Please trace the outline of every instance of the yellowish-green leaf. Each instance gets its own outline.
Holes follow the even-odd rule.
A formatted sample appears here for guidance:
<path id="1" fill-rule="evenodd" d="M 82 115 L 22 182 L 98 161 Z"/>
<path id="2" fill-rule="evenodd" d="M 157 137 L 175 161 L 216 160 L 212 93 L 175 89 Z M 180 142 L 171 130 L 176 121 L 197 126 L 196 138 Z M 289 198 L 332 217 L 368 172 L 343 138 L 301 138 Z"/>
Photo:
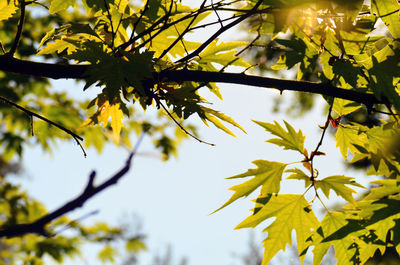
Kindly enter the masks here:
<path id="1" fill-rule="evenodd" d="M 274 121 L 274 124 L 257 121 L 253 121 L 264 128 L 269 132 L 274 135 L 280 138 L 276 138 L 270 139 L 266 141 L 276 145 L 281 146 L 286 150 L 294 150 L 299 151 L 302 155 L 304 151 L 304 142 L 305 138 L 300 129 L 297 133 L 294 129 L 290 124 L 285 121 L 284 122 L 287 129 L 286 131 L 278 122 Z"/>
<path id="2" fill-rule="evenodd" d="M 258 167 L 255 169 L 249 169 L 247 172 L 230 177 L 228 179 L 249 177 L 254 175 L 254 177 L 247 181 L 241 184 L 234 186 L 229 189 L 235 192 L 229 200 L 222 206 L 215 211 L 217 211 L 225 207 L 233 202 L 239 198 L 247 196 L 253 192 L 256 189 L 261 186 L 261 191 L 262 196 L 272 193 L 278 193 L 280 189 L 280 182 L 282 178 L 282 175 L 287 164 L 277 162 L 262 160 L 257 160 L 252 162 Z"/>
<path id="3" fill-rule="evenodd" d="M 143 241 L 140 238 L 134 237 L 130 239 L 129 239 L 127 243 L 126 244 L 126 250 L 131 251 L 135 253 L 137 253 L 143 250 L 147 250 L 147 248 Z"/>
<path id="4" fill-rule="evenodd" d="M 46 47 L 45 47 L 37 53 L 37 55 L 52 54 L 56 53 L 60 53 L 67 49 L 67 53 L 70 54 L 77 50 L 77 46 L 73 44 L 73 42 L 66 41 L 66 39 L 57 39 L 59 40 L 55 40 L 55 42 L 47 43 Z"/>
<path id="5" fill-rule="evenodd" d="M 49 12 L 51 14 L 53 14 L 64 10 L 70 7 L 71 6 L 75 6 L 76 0 L 52 0 L 50 5 Z"/>
<path id="6" fill-rule="evenodd" d="M 327 212 L 324 218 L 321 223 L 321 227 L 317 229 L 317 233 L 314 234 L 313 238 L 314 242 L 313 257 L 313 265 L 320 265 L 323 258 L 331 245 L 333 244 L 335 252 L 335 257 L 337 260 L 337 264 L 343 265 L 347 265 L 354 264 L 351 260 L 356 252 L 356 248 L 349 248 L 354 242 L 350 236 L 339 239 L 326 242 L 322 242 L 323 239 L 329 235 L 335 232 L 347 224 L 346 217 L 344 213 L 338 212 Z"/>
<path id="7" fill-rule="evenodd" d="M 0 3 L 0 21 L 9 19 L 10 18 L 15 14 L 19 7 L 15 6 L 15 1 L 11 0 L 9 1 L 5 0 L 1 0 Z"/>
<path id="8" fill-rule="evenodd" d="M 295 169 L 289 169 L 284 172 L 291 173 L 293 173 L 287 177 L 287 179 L 291 179 L 304 180 L 305 182 L 305 187 L 307 187 L 312 184 L 312 181 L 310 180 L 310 176 L 309 176 L 306 174 L 301 170 L 297 168 L 293 168 Z"/>
<path id="9" fill-rule="evenodd" d="M 364 196 L 363 200 L 373 200 L 378 199 L 394 194 L 398 193 L 400 190 L 400 184 L 398 180 L 394 179 L 384 179 L 382 180 L 378 180 L 370 182 L 371 184 L 375 184 L 380 186 L 379 187 L 373 188 L 371 189 L 369 194 L 365 197 Z"/>
<path id="10" fill-rule="evenodd" d="M 359 131 L 359 127 L 357 126 L 345 125 L 347 126 L 339 126 L 335 135 L 336 145 L 336 146 L 340 148 L 340 151 L 344 159 L 348 159 L 347 158 L 348 149 L 351 153 L 357 153 L 357 148 L 353 145 L 355 144 L 361 146 L 362 146 L 366 143 L 367 139 L 365 135 Z"/>
<path id="11" fill-rule="evenodd" d="M 254 227 L 268 218 L 276 217 L 272 224 L 263 231 L 268 233 L 268 237 L 264 241 L 264 246 L 265 250 L 262 265 L 267 265 L 272 258 L 279 250 L 284 250 L 287 244 L 292 245 L 292 234 L 293 228 L 296 232 L 296 236 L 299 253 L 301 253 L 300 260 L 303 261 L 305 257 L 305 253 L 307 249 L 311 244 L 310 237 L 315 231 L 319 224 L 319 223 L 306 199 L 301 195 L 288 194 L 286 195 L 282 195 L 272 196 L 268 202 L 255 214 L 248 217 L 235 228 L 241 228 Z"/>
<path id="12" fill-rule="evenodd" d="M 120 107 L 120 103 L 111 105 L 110 106 L 109 110 L 110 108 L 111 125 L 113 133 L 113 137 L 117 144 L 119 144 L 120 138 L 120 133 L 123 126 L 122 120 L 123 118 L 123 112 Z"/>
<path id="13" fill-rule="evenodd" d="M 115 260 L 115 256 L 119 255 L 118 254 L 116 250 L 112 247 L 108 245 L 107 245 L 98 253 L 98 257 L 102 262 L 103 263 L 110 262 L 114 262 Z"/>
<path id="14" fill-rule="evenodd" d="M 224 121 L 240 129 L 241 130 L 245 133 L 246 133 L 242 126 L 237 123 L 230 117 L 226 115 L 221 112 L 202 106 L 201 107 L 202 111 L 203 110 L 207 120 L 211 122 L 218 128 L 235 137 L 236 137 L 229 129 L 224 126 L 220 120 Z"/>
<path id="15" fill-rule="evenodd" d="M 321 189 L 327 198 L 329 198 L 330 190 L 333 190 L 337 195 L 342 197 L 347 201 L 351 203 L 355 203 L 352 193 L 356 193 L 357 192 L 345 185 L 350 185 L 362 188 L 366 188 L 353 180 L 355 178 L 340 175 L 336 175 L 334 176 L 330 176 L 320 180 L 315 181 L 314 185 L 317 189 Z"/>
<path id="16" fill-rule="evenodd" d="M 394 38 L 400 38 L 400 24 L 399 13 L 400 5 L 397 0 L 373 0 L 372 3 L 372 10 L 377 12 L 377 14 L 382 20 L 388 28 L 390 32 Z"/>
<path id="17" fill-rule="evenodd" d="M 201 64 L 206 64 L 217 63 L 221 65 L 226 65 L 230 63 L 232 65 L 246 67 L 251 66 L 241 58 L 237 57 L 236 54 L 237 53 L 234 49 L 238 48 L 243 47 L 248 43 L 246 42 L 220 42 L 216 39 L 202 52 L 200 54 L 198 61 Z"/>
<path id="18" fill-rule="evenodd" d="M 347 100 L 338 98 L 335 98 L 333 106 L 333 110 L 340 116 L 343 116 L 351 113 L 361 108 L 361 105 L 352 101 Z"/>

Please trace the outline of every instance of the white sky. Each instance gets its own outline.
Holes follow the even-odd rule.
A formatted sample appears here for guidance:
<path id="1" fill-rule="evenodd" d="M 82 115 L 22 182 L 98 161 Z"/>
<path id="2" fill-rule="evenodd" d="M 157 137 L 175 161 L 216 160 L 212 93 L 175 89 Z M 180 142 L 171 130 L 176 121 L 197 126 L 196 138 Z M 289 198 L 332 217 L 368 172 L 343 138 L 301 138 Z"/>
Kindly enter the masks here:
<path id="1" fill-rule="evenodd" d="M 137 214 L 143 220 L 143 230 L 148 236 L 149 252 L 140 256 L 140 264 L 149 265 L 151 255 L 164 251 L 166 244 L 171 243 L 174 257 L 187 257 L 190 265 L 218 265 L 241 264 L 238 260 L 232 259 L 232 253 L 240 254 L 246 252 L 249 231 L 232 229 L 248 215 L 253 205 L 249 202 L 256 194 L 240 200 L 217 213 L 208 215 L 222 204 L 233 194 L 227 188 L 241 182 L 223 179 L 254 167 L 251 161 L 258 159 L 287 162 L 297 161 L 301 159 L 293 152 L 286 151 L 264 142 L 271 136 L 250 120 L 252 119 L 267 122 L 287 120 L 297 129 L 301 129 L 306 136 L 306 146 L 312 151 L 319 140 L 321 131 L 317 126 L 325 121 L 321 106 L 300 119 L 293 119 L 283 114 L 271 113 L 273 98 L 278 94 L 276 91 L 236 85 L 220 85 L 224 98 L 223 103 L 211 95 L 207 97 L 214 102 L 214 109 L 220 110 L 232 117 L 246 129 L 247 135 L 238 130 L 232 129 L 238 137 L 234 138 L 214 128 L 208 128 L 196 120 L 192 121 L 198 125 L 201 139 L 214 143 L 215 147 L 199 143 L 193 139 L 186 140 L 179 150 L 179 158 L 171 160 L 165 163 L 154 158 L 136 156 L 132 170 L 119 183 L 90 200 L 84 207 L 68 216 L 75 218 L 82 216 L 94 210 L 100 210 L 99 214 L 88 218 L 84 222 L 105 221 L 115 223 L 122 218 L 123 214 Z M 83 158 L 81 150 L 72 142 L 60 144 L 52 156 L 45 154 L 38 148 L 26 150 L 24 157 L 26 173 L 32 180 L 23 180 L 23 184 L 33 196 L 46 204 L 49 210 L 53 210 L 80 193 L 86 184 L 89 173 L 94 168 L 98 173 L 97 183 L 113 174 L 123 166 L 127 157 L 127 151 L 108 145 L 102 154 L 98 155 L 93 149 L 89 149 L 87 159 Z M 343 167 L 339 151 L 335 148 L 332 136 L 328 134 L 320 151 L 328 153 L 326 157 L 316 158 L 316 165 L 322 177 L 339 174 L 355 177 L 358 174 Z M 53 84 L 59 90 L 73 91 L 76 96 L 93 92 L 81 92 L 82 86 L 70 81 L 58 81 Z M 281 193 L 304 193 L 304 183 L 292 180 L 283 183 Z M 92 260 L 93 248 L 88 248 L 83 255 L 85 260 L 75 260 L 67 264 L 98 264 Z M 148 137 L 139 148 L 141 152 L 154 151 Z M 284 92 L 283 97 L 289 96 L 290 92 Z M 365 185 L 365 177 L 360 181 Z M 260 240 L 261 234 L 255 235 Z"/>

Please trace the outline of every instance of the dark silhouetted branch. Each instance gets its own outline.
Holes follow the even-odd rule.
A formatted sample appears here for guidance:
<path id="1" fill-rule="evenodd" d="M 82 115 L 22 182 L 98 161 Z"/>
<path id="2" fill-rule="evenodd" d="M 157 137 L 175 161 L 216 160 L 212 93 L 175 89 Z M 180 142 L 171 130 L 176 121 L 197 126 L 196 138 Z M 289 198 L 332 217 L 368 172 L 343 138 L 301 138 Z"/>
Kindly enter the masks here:
<path id="1" fill-rule="evenodd" d="M 204 83 L 215 82 L 246 85 L 267 88 L 272 88 L 280 90 L 281 92 L 286 90 L 291 91 L 305 92 L 345 99 L 364 104 L 371 111 L 374 104 L 386 104 L 386 100 L 376 98 L 374 94 L 360 92 L 353 90 L 339 88 L 327 83 L 317 83 L 305 81 L 288 80 L 234 73 L 181 70 L 168 70 L 153 74 L 153 79 L 148 81 L 155 83 L 157 79 L 169 82 L 176 82 L 191 81 Z M 0 70 L 16 73 L 56 79 L 64 78 L 83 79 L 87 77 L 86 73 L 91 65 L 66 65 L 34 62 L 12 58 L 0 54 Z"/>
<path id="2" fill-rule="evenodd" d="M 88 182 L 82 194 L 75 198 L 56 210 L 46 215 L 31 223 L 23 224 L 19 224 L 8 227 L 3 228 L 0 232 L 0 237 L 6 237 L 8 238 L 21 236 L 27 234 L 38 234 L 46 237 L 53 236 L 46 231 L 46 225 L 60 217 L 78 208 L 83 206 L 88 200 L 100 192 L 104 190 L 117 183 L 130 169 L 132 160 L 144 136 L 145 132 L 143 132 L 138 141 L 134 149 L 130 154 L 125 164 L 125 166 L 114 175 L 107 180 L 101 184 L 97 186 L 94 185 L 94 181 L 96 173 L 95 170 L 91 172 Z"/>

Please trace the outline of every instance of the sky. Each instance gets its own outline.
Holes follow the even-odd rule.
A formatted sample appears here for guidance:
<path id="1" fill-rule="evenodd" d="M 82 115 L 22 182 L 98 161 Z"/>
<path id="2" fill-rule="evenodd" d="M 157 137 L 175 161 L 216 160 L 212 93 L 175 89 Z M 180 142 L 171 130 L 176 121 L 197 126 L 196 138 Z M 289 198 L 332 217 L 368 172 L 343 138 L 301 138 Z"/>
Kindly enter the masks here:
<path id="1" fill-rule="evenodd" d="M 293 162 L 302 159 L 293 152 L 283 150 L 264 141 L 272 137 L 265 130 L 250 120 L 257 120 L 267 122 L 288 120 L 296 130 L 301 129 L 306 137 L 306 148 L 313 150 L 319 140 L 321 131 L 317 125 L 323 124 L 325 119 L 321 110 L 322 103 L 313 111 L 301 118 L 294 119 L 284 114 L 271 113 L 272 99 L 279 94 L 275 91 L 251 87 L 232 85 L 221 85 L 224 102 L 216 102 L 213 107 L 229 115 L 245 128 L 247 135 L 233 128 L 237 138 L 232 137 L 215 128 L 208 128 L 198 121 L 192 121 L 198 125 L 201 139 L 214 143 L 214 147 L 202 144 L 193 139 L 187 139 L 179 149 L 179 157 L 166 162 L 147 156 L 136 156 L 131 171 L 117 184 L 87 202 L 83 208 L 68 216 L 77 218 L 96 210 L 100 210 L 98 214 L 84 220 L 89 224 L 95 221 L 108 221 L 115 224 L 127 216 L 138 215 L 143 225 L 143 230 L 148 236 L 149 253 L 142 255 L 140 264 L 149 264 L 152 253 L 165 250 L 167 243 L 172 245 L 175 257 L 187 257 L 190 265 L 215 264 L 241 264 L 232 257 L 232 253 L 244 253 L 247 249 L 249 230 L 232 230 L 238 223 L 249 215 L 249 211 L 253 206 L 249 199 L 257 197 L 257 193 L 239 201 L 214 214 L 209 214 L 221 206 L 232 194 L 227 188 L 241 182 L 223 179 L 255 167 L 250 162 L 259 159 L 284 162 Z M 95 150 L 89 149 L 87 158 L 83 158 L 81 151 L 72 141 L 58 145 L 52 156 L 37 149 L 28 149 L 24 156 L 27 177 L 23 183 L 34 197 L 45 203 L 49 210 L 55 209 L 81 192 L 86 185 L 89 173 L 94 169 L 98 172 L 97 184 L 117 171 L 123 166 L 127 157 L 127 151 L 108 145 L 102 154 L 97 154 Z M 357 172 L 346 169 L 340 161 L 340 151 L 335 148 L 332 135 L 328 134 L 320 150 L 328 154 L 315 162 L 321 177 L 339 174 L 350 176 L 357 176 Z M 288 180 L 282 184 L 282 193 L 304 193 L 303 182 Z M 149 138 L 145 139 L 138 152 L 155 152 Z M 69 82 L 60 82 L 56 84 L 59 89 L 82 89 L 79 87 L 73 88 Z M 90 259 L 82 260 L 83 264 L 93 264 Z M 261 233 L 255 233 L 258 240 L 262 238 Z M 292 93 L 283 93 L 282 97 L 288 97 Z M 316 210 L 322 206 L 316 201 Z"/>
<path id="2" fill-rule="evenodd" d="M 189 121 L 198 125 L 200 138 L 217 146 L 202 144 L 193 139 L 185 140 L 179 149 L 178 158 L 164 162 L 154 156 L 135 156 L 133 167 L 125 177 L 116 185 L 106 190 L 86 203 L 84 207 L 67 216 L 71 218 L 78 218 L 98 209 L 98 214 L 86 218 L 83 222 L 88 224 L 98 221 L 107 221 L 116 225 L 121 221 L 132 220 L 132 216 L 136 216 L 142 221 L 143 232 L 148 235 L 146 242 L 150 250 L 139 257 L 141 265 L 150 265 L 152 255 L 164 251 L 167 244 L 171 244 L 176 262 L 181 257 L 186 257 L 190 265 L 216 264 L 221 265 L 241 264 L 232 256 L 246 253 L 249 234 L 249 229 L 234 230 L 235 226 L 250 214 L 249 210 L 254 206 L 249 200 L 256 197 L 257 192 L 245 199 L 241 199 L 217 213 L 210 214 L 219 207 L 233 194 L 227 189 L 241 181 L 224 179 L 255 167 L 251 162 L 258 159 L 285 162 L 293 162 L 302 159 L 293 152 L 288 152 L 264 141 L 272 137 L 251 120 L 270 122 L 287 120 L 296 130 L 301 129 L 306 137 L 306 148 L 313 150 L 320 139 L 321 129 L 317 126 L 325 123 L 326 109 L 323 100 L 318 101 L 316 108 L 303 117 L 297 118 L 287 116 L 284 112 L 278 113 L 271 112 L 275 97 L 279 95 L 277 91 L 246 86 L 221 84 L 220 89 L 225 100 L 221 101 L 206 91 L 202 91 L 203 95 L 213 103 L 213 108 L 221 111 L 230 116 L 247 130 L 247 134 L 233 128 L 236 138 L 228 135 L 212 126 L 207 127 L 196 118 Z M 84 158 L 79 147 L 72 140 L 57 145 L 52 155 L 45 153 L 39 148 L 27 148 L 23 158 L 25 169 L 25 178 L 20 180 L 33 197 L 45 203 L 49 210 L 55 209 L 80 193 L 87 183 L 89 173 L 94 169 L 97 171 L 96 183 L 100 183 L 123 166 L 128 155 L 127 151 L 111 145 L 106 146 L 102 154 L 98 154 L 94 149 L 87 149 L 88 157 Z M 321 149 L 328 156 L 318 157 L 315 162 L 321 177 L 340 174 L 359 178 L 362 184 L 366 184 L 366 178 L 360 177 L 358 172 L 348 169 L 343 165 L 340 153 L 336 148 L 332 134 L 328 133 Z M 82 93 L 83 84 L 62 80 L 53 82 L 54 89 L 68 92 L 79 98 L 97 95 L 96 87 Z M 283 193 L 304 193 L 304 183 L 293 180 L 287 180 L 281 185 Z M 81 260 L 67 261 L 67 264 L 98 264 L 92 260 L 96 247 L 87 247 Z M 148 152 L 155 153 L 151 140 L 145 136 L 138 153 Z M 260 232 L 266 226 L 263 222 L 255 235 L 258 240 L 263 237 Z M 285 92 L 280 97 L 287 98 L 292 96 L 292 92 Z M 314 209 L 321 209 L 321 205 L 316 201 Z M 332 194 L 333 203 L 337 202 Z"/>

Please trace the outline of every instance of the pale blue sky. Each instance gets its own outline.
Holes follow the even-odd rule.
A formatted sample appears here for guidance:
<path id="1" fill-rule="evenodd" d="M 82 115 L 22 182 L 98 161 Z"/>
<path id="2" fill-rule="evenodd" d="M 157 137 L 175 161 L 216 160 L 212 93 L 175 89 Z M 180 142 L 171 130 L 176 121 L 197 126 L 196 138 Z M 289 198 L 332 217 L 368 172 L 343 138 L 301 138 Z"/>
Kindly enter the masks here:
<path id="1" fill-rule="evenodd" d="M 293 152 L 283 150 L 265 142 L 270 136 L 265 130 L 249 120 L 253 119 L 267 122 L 287 120 L 297 129 L 301 129 L 306 136 L 306 148 L 313 149 L 319 140 L 320 130 L 317 125 L 325 123 L 320 108 L 299 119 L 294 120 L 284 115 L 270 112 L 274 97 L 279 93 L 271 90 L 232 85 L 222 85 L 223 103 L 217 102 L 214 107 L 231 116 L 244 127 L 248 134 L 235 130 L 238 137 L 234 138 L 212 127 L 206 128 L 203 123 L 193 120 L 199 126 L 201 138 L 217 145 L 212 147 L 190 139 L 184 142 L 179 151 L 179 158 L 164 162 L 154 158 L 136 156 L 132 170 L 117 185 L 108 189 L 88 202 L 83 209 L 75 212 L 70 216 L 76 218 L 99 208 L 100 213 L 85 220 L 89 223 L 96 220 L 106 220 L 114 223 L 127 213 L 134 213 L 142 218 L 144 230 L 148 235 L 149 254 L 143 255 L 143 264 L 147 265 L 151 254 L 164 248 L 167 243 L 172 243 L 176 257 L 187 256 L 191 265 L 216 264 L 232 264 L 232 253 L 243 253 L 247 248 L 248 230 L 232 230 L 236 225 L 248 215 L 252 205 L 249 198 L 253 198 L 258 194 L 254 194 L 247 199 L 242 199 L 219 212 L 209 215 L 214 210 L 224 203 L 232 194 L 227 188 L 240 182 L 224 178 L 243 172 L 252 167 L 251 161 L 258 159 L 287 162 L 297 161 L 301 158 Z M 72 141 L 58 146 L 52 157 L 38 149 L 28 149 L 24 157 L 26 169 L 32 180 L 24 183 L 34 197 L 46 203 L 50 210 L 58 207 L 80 192 L 86 184 L 88 175 L 92 169 L 97 169 L 99 181 L 108 177 L 119 169 L 126 160 L 127 152 L 109 145 L 100 156 L 93 149 L 89 149 L 87 159 L 83 158 L 80 150 Z M 337 174 L 355 175 L 351 171 L 345 170 L 339 161 L 340 153 L 335 147 L 332 137 L 329 133 L 321 149 L 329 155 L 316 159 L 316 165 L 320 172 L 321 177 Z M 304 183 L 291 180 L 283 182 L 282 193 L 304 193 Z M 154 151 L 148 137 L 139 148 L 141 152 Z M 71 88 L 71 82 L 56 82 L 57 89 L 81 89 L 78 87 Z M 284 93 L 282 97 L 287 97 L 291 93 Z"/>

